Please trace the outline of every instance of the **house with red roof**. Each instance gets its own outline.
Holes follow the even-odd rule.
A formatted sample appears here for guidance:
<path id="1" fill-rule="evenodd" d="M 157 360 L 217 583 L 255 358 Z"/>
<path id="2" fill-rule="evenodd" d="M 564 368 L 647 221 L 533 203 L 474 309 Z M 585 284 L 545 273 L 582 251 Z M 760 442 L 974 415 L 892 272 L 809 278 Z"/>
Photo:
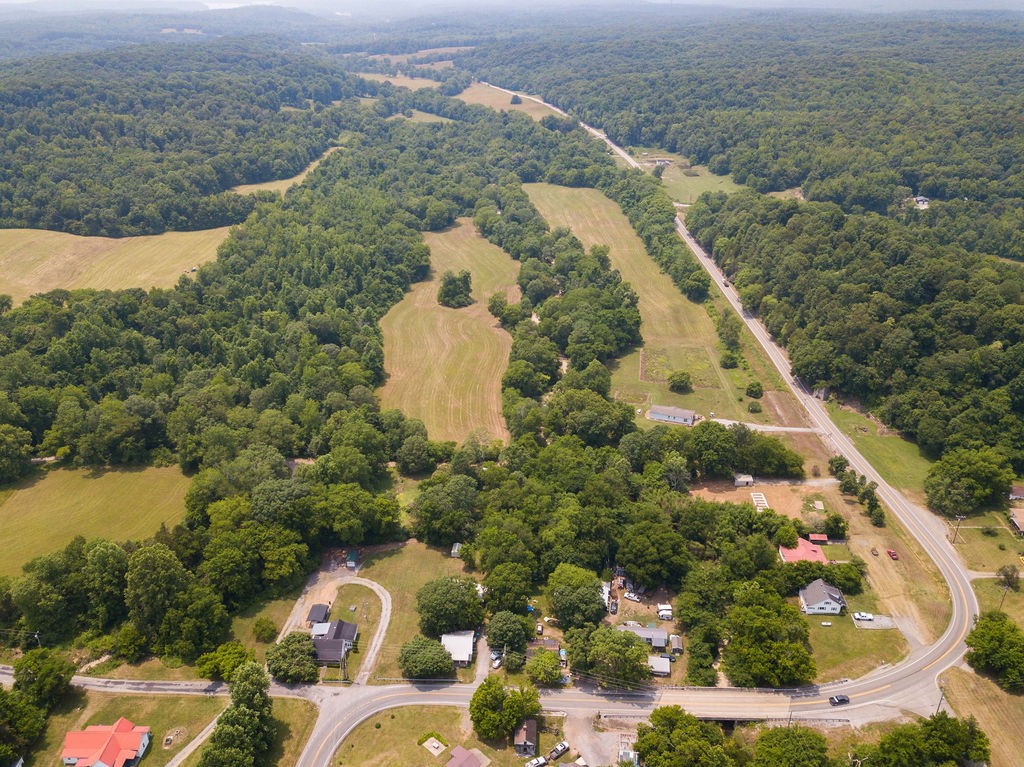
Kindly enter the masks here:
<path id="1" fill-rule="evenodd" d="M 828 560 L 822 551 L 821 547 L 803 538 L 798 538 L 796 547 L 792 548 L 779 547 L 779 553 L 781 558 L 784 563 L 789 563 L 803 561 L 818 562 L 824 564 L 828 564 Z"/>
<path id="2" fill-rule="evenodd" d="M 122 717 L 113 725 L 92 725 L 81 731 L 71 731 L 66 734 L 62 754 L 63 765 L 78 767 L 134 767 L 143 756 L 151 743 L 150 727 L 137 726 L 132 722 Z"/>

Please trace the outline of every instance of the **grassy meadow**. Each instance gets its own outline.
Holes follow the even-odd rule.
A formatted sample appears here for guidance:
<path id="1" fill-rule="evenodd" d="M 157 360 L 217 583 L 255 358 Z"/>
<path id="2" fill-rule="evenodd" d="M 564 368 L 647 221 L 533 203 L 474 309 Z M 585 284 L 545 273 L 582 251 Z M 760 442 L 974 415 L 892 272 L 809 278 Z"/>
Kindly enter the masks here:
<path id="1" fill-rule="evenodd" d="M 76 535 L 108 538 L 115 541 L 141 540 L 152 536 L 162 523 L 172 526 L 184 518 L 184 497 L 190 481 L 176 466 L 130 470 L 92 471 L 81 469 L 52 469 L 21 481 L 0 505 L 0 528 L 3 532 L 6 555 L 0 563 L 0 575 L 18 575 L 22 565 L 37 556 L 62 548 Z"/>
<path id="2" fill-rule="evenodd" d="M 1024 740 L 1024 696 L 1010 695 L 993 682 L 961 668 L 952 668 L 942 675 L 946 698 L 958 716 L 974 716 L 990 740 L 991 754 L 990 767 L 1018 767 L 1021 763 L 1021 744 Z"/>
<path id="3" fill-rule="evenodd" d="M 835 616 L 823 615 L 803 615 L 809 627 L 809 639 L 817 670 L 816 682 L 825 683 L 844 678 L 857 678 L 874 670 L 883 663 L 894 663 L 902 659 L 907 653 L 909 645 L 898 629 L 858 629 L 849 614 Z M 850 607 L 851 611 L 867 607 L 859 603 Z M 822 626 L 822 621 L 831 622 L 832 626 Z"/>
<path id="4" fill-rule="evenodd" d="M 172 287 L 183 273 L 216 257 L 217 249 L 227 236 L 230 226 L 192 232 L 172 232 L 156 235 L 120 238 L 86 237 L 44 230 L 14 229 L 0 230 L 0 293 L 10 294 L 16 305 L 34 294 L 52 290 L 84 288 L 105 289 Z"/>
<path id="5" fill-rule="evenodd" d="M 396 87 L 403 87 L 415 90 L 422 88 L 435 88 L 441 83 L 431 79 L 415 77 L 410 77 L 403 75 L 388 75 L 376 73 L 355 73 L 360 77 L 364 79 L 379 82 L 389 82 Z"/>
<path id="6" fill-rule="evenodd" d="M 472 431 L 480 432 L 488 438 L 508 439 L 501 411 L 501 379 L 506 367 L 512 338 L 486 310 L 489 296 L 503 290 L 511 301 L 518 301 L 517 264 L 503 251 L 480 237 L 468 218 L 441 232 L 424 234 L 431 251 L 432 279 L 418 284 L 380 321 L 384 338 L 385 368 L 389 379 L 379 391 L 382 406 L 399 408 L 409 416 L 422 419 L 432 439 L 463 441 Z M 443 272 L 471 271 L 474 304 L 457 310 L 438 305 L 437 294 Z"/>
<path id="7" fill-rule="evenodd" d="M 855 444 L 857 448 L 886 480 L 900 489 L 910 494 L 918 501 L 923 501 L 923 482 L 932 463 L 921 452 L 917 445 L 880 426 L 878 422 L 850 408 L 830 402 L 827 409 L 833 421 Z"/>
<path id="8" fill-rule="evenodd" d="M 531 200 L 552 227 L 567 226 L 588 247 L 602 244 L 610 246 L 610 260 L 638 294 L 642 325 L 643 347 L 621 358 L 612 370 L 612 385 L 615 396 L 642 410 L 656 404 L 690 408 L 705 415 L 713 411 L 716 416 L 747 421 L 769 422 L 768 413 L 750 414 L 741 400 L 750 375 L 744 369 L 725 370 L 721 367 L 717 336 L 714 325 L 705 307 L 688 300 L 646 252 L 642 243 L 618 205 L 595 189 L 577 189 L 544 184 L 527 184 L 526 188 Z M 695 391 L 684 395 L 669 392 L 667 376 L 677 368 L 691 372 Z M 763 379 L 767 390 L 771 388 L 771 379 Z"/>
<path id="9" fill-rule="evenodd" d="M 511 95 L 496 88 L 476 82 L 455 97 L 467 103 L 482 105 L 498 111 L 520 111 L 538 120 L 549 115 L 559 116 L 557 112 L 539 102 L 523 97 L 520 104 L 511 104 Z"/>
<path id="10" fill-rule="evenodd" d="M 226 698 L 215 698 L 203 696 L 125 696 L 74 689 L 49 718 L 42 737 L 26 760 L 27 767 L 48 767 L 59 763 L 64 737 L 67 731 L 95 724 L 111 724 L 123 716 L 140 725 L 150 726 L 153 742 L 144 759 L 147 767 L 163 767 L 189 742 L 221 712 L 228 702 Z M 164 737 L 180 732 L 168 748 L 163 746 Z"/>
<path id="11" fill-rule="evenodd" d="M 525 762 L 507 742 L 482 742 L 474 736 L 467 711 L 459 707 L 437 706 L 410 706 L 383 712 L 364 721 L 342 742 L 331 763 L 333 767 L 405 767 L 409 765 L 442 765 L 450 759 L 452 747 L 461 746 L 468 750 L 479 749 L 490 762 L 491 767 L 519 767 Z M 416 743 L 427 732 L 437 732 L 449 746 L 440 756 L 435 758 L 422 746 Z M 558 740 L 553 734 L 540 732 L 538 754 L 546 753 Z"/>
<path id="12" fill-rule="evenodd" d="M 436 549 L 432 549 L 417 541 L 410 541 L 402 546 L 385 550 L 370 556 L 360 569 L 360 576 L 374 580 L 390 592 L 392 599 L 392 612 L 388 630 L 381 651 L 377 668 L 371 679 L 378 678 L 382 680 L 401 678 L 401 673 L 397 660 L 402 645 L 419 633 L 418 615 L 416 609 L 416 592 L 428 581 L 446 575 L 460 576 L 465 574 L 464 563 Z M 367 643 L 370 636 L 365 634 Z"/>
<path id="13" fill-rule="evenodd" d="M 274 698 L 273 703 L 273 711 L 276 727 L 275 738 L 266 763 L 269 767 L 291 767 L 296 764 L 316 722 L 317 712 L 315 705 L 308 701 L 290 698 Z M 184 767 L 198 767 L 203 748 L 198 749 L 183 762 Z"/>
<path id="14" fill-rule="evenodd" d="M 302 183 L 308 175 L 314 171 L 326 158 L 342 147 L 332 146 L 325 151 L 322 155 L 311 163 L 300 173 L 290 178 L 272 181 L 235 186 L 230 190 L 239 194 L 247 194 L 259 191 L 271 191 L 283 195 L 291 187 Z"/>
<path id="15" fill-rule="evenodd" d="M 703 193 L 707 191 L 714 192 L 721 191 L 729 193 L 741 190 L 746 187 L 733 181 L 731 176 L 714 174 L 704 166 L 698 165 L 692 166 L 687 158 L 681 155 L 652 147 L 628 147 L 629 153 L 649 171 L 654 171 L 656 158 L 670 161 L 663 171 L 662 182 L 672 198 L 676 202 L 688 204 L 692 203 Z"/>

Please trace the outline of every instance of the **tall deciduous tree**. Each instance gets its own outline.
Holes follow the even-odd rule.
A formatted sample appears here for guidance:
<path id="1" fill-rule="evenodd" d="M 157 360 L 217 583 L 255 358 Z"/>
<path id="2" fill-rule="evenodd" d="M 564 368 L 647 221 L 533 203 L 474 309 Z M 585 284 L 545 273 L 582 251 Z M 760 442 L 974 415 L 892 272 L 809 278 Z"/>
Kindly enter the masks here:
<path id="1" fill-rule="evenodd" d="M 477 590 L 476 582 L 471 579 L 446 576 L 426 583 L 417 593 L 417 608 L 421 630 L 424 635 L 435 638 L 452 631 L 476 628 L 482 621 L 484 616 L 482 603 Z"/>
<path id="2" fill-rule="evenodd" d="M 548 594 L 552 608 L 563 630 L 581 626 L 587 623 L 596 623 L 606 611 L 601 594 L 600 580 L 594 572 L 568 563 L 562 563 L 557 566 L 548 581 Z"/>

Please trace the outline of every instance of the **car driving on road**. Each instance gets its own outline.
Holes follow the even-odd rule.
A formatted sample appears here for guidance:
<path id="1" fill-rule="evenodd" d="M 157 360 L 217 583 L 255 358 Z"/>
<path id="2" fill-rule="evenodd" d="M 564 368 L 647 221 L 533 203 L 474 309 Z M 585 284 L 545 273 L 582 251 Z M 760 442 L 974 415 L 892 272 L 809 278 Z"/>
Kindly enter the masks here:
<path id="1" fill-rule="evenodd" d="M 836 695 L 830 697 L 829 700 L 830 705 L 835 706 L 843 705 L 848 703 L 851 701 L 847 695 Z"/>

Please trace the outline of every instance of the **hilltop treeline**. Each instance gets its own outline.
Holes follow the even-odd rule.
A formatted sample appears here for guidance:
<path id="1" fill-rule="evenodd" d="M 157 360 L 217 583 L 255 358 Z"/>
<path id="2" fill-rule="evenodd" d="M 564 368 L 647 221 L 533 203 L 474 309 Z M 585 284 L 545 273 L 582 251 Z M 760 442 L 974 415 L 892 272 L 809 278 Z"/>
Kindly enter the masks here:
<path id="1" fill-rule="evenodd" d="M 923 25 L 918 17 L 839 17 L 826 14 L 744 15 L 702 23 L 666 10 L 655 31 L 596 25 L 567 32 L 551 29 L 509 40 L 484 44 L 456 57 L 457 63 L 488 81 L 538 94 L 603 130 L 621 145 L 654 146 L 676 152 L 762 192 L 801 186 L 806 199 L 835 202 L 848 212 L 897 210 L 902 200 L 912 194 L 934 198 L 933 211 L 913 217 L 923 226 L 940 228 L 948 239 L 975 250 L 1024 259 L 1024 242 L 1017 236 L 1024 213 L 1024 159 L 1018 117 L 1024 109 L 1024 74 L 1018 53 L 1024 41 L 1024 25 L 1007 16 L 949 16 Z M 944 203 L 958 201 L 948 212 Z"/>
<path id="2" fill-rule="evenodd" d="M 56 229 L 76 234 L 116 236 L 158 233 L 167 230 L 193 230 L 239 223 L 253 210 L 257 197 L 225 192 L 235 185 L 284 178 L 298 173 L 337 139 L 344 123 L 342 112 L 330 105 L 337 100 L 375 91 L 377 86 L 340 73 L 321 58 L 290 52 L 268 40 L 262 48 L 235 39 L 188 46 L 155 45 L 6 64 L 0 71 L 0 226 Z"/>
<path id="3" fill-rule="evenodd" d="M 835 205 L 784 201 L 746 193 L 729 196 L 704 195 L 688 213 L 687 224 L 734 280 L 746 307 L 761 314 L 769 330 L 789 348 L 794 374 L 812 386 L 828 385 L 878 406 L 883 418 L 917 441 L 924 450 L 935 457 L 952 448 L 996 445 L 1020 471 L 1024 464 L 1024 272 L 1018 266 L 1000 263 L 922 238 L 919 231 L 880 216 L 845 216 Z"/>

